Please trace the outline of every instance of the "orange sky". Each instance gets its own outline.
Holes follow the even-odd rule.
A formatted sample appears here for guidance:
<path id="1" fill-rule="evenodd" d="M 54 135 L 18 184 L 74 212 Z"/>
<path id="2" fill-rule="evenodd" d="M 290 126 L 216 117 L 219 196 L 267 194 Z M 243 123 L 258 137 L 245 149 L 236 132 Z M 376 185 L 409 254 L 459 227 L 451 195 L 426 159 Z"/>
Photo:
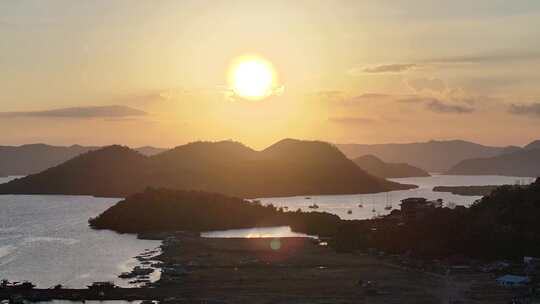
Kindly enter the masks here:
<path id="1" fill-rule="evenodd" d="M 150 145 L 169 147 L 195 140 L 236 139 L 258 149 L 285 137 L 317 139 L 333 142 L 375 143 L 425 141 L 432 139 L 464 139 L 492 145 L 522 145 L 540 137 L 540 4 L 537 0 L 505 1 L 500 0 L 462 1 L 435 4 L 431 1 L 320 1 L 314 0 L 292 1 L 103 1 L 77 2 L 62 0 L 48 2 L 24 0 L 0 2 L 0 126 L 3 144 L 45 143 L 99 145 L 117 143 L 135 146 Z M 227 73 L 232 61 L 244 54 L 257 54 L 272 63 L 279 78 L 280 91 L 262 100 L 246 100 L 230 95 Z"/>

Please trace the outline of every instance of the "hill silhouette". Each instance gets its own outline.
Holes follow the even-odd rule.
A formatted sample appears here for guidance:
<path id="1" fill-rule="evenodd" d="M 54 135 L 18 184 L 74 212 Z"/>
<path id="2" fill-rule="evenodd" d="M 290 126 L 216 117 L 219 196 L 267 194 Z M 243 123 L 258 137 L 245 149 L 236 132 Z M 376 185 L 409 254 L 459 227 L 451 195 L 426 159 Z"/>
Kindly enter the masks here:
<path id="1" fill-rule="evenodd" d="M 540 140 L 535 140 L 537 141 L 534 141 L 525 146 L 524 149 L 531 150 L 536 149 L 540 149 Z"/>
<path id="2" fill-rule="evenodd" d="M 373 155 L 365 155 L 352 160 L 358 165 L 358 166 L 367 172 L 373 175 L 383 178 L 394 178 L 417 177 L 422 177 L 431 176 L 427 172 L 419 168 L 409 165 L 405 163 L 385 163 L 380 159 Z"/>
<path id="3" fill-rule="evenodd" d="M 162 187 L 174 189 L 216 192 L 242 197 L 286 196 L 299 195 L 369 193 L 415 188 L 414 186 L 395 183 L 370 175 L 362 170 L 332 145 L 322 142 L 285 139 L 261 151 L 255 151 L 239 143 L 230 141 L 214 142 L 197 142 L 177 147 L 157 155 L 148 157 L 126 147 L 112 146 L 88 152 L 50 169 L 0 185 L 0 193 L 8 194 L 60 194 L 123 197 L 142 191 L 147 187 Z"/>
<path id="4" fill-rule="evenodd" d="M 406 220 L 404 225 L 393 223 L 387 218 L 359 221 L 352 221 L 345 223 L 337 230 L 336 246 L 345 250 L 365 248 L 377 248 L 388 253 L 402 253 L 407 252 L 414 255 L 430 257 L 447 257 L 453 255 L 462 255 L 489 260 L 498 259 L 521 259 L 525 256 L 540 256 L 540 227 L 537 220 L 540 215 L 540 178 L 535 183 L 526 186 L 508 185 L 498 187 L 489 194 L 476 202 L 470 208 L 458 207 L 453 209 L 447 208 L 427 208 L 423 216 L 412 220 Z M 396 210 L 394 216 L 400 216 L 400 211 Z"/>
<path id="5" fill-rule="evenodd" d="M 381 159 L 386 162 L 399 163 L 406 163 L 413 166 L 425 169 L 429 172 L 444 172 L 464 159 L 490 157 L 499 155 L 508 151 L 508 147 L 496 147 L 486 146 L 461 140 L 451 140 L 449 141 L 433 141 L 417 143 L 395 144 L 375 144 L 371 145 L 361 144 L 340 144 L 336 146 L 351 159 L 364 155 L 371 154 Z"/>
<path id="6" fill-rule="evenodd" d="M 494 157 L 486 158 L 477 158 L 465 160 L 459 163 L 446 172 L 448 174 L 471 175 L 501 175 L 512 176 L 533 177 L 540 176 L 540 149 L 523 149 L 517 152 L 510 153 Z"/>
<path id="7" fill-rule="evenodd" d="M 203 231 L 289 225 L 294 231 L 312 234 L 330 236 L 335 232 L 340 220 L 338 216 L 327 213 L 315 212 L 287 212 L 272 205 L 264 206 L 257 202 L 252 202 L 241 199 L 220 194 L 198 191 L 188 191 L 147 188 L 145 191 L 131 196 L 111 207 L 97 217 L 89 220 L 90 225 L 97 229 L 109 229 L 124 233 L 135 233 L 173 231 L 183 230 L 188 231 Z"/>
<path id="8" fill-rule="evenodd" d="M 0 146 L 0 176 L 23 176 L 40 172 L 44 170 L 60 164 L 79 155 L 89 151 L 100 149 L 100 147 L 92 146 L 82 146 L 78 145 L 66 146 L 54 146 L 43 144 L 29 144 L 20 146 Z M 163 149 L 145 146 L 135 149 L 145 155 L 154 155 L 163 151 Z"/>

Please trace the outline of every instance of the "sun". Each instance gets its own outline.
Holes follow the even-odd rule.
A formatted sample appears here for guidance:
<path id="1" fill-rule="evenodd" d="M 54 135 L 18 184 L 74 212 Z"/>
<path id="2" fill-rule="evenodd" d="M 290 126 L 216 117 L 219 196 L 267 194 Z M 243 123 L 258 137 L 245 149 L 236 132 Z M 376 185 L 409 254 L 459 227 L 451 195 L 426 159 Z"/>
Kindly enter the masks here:
<path id="1" fill-rule="evenodd" d="M 276 82 L 276 74 L 271 63 L 261 57 L 255 56 L 242 56 L 235 61 L 230 70 L 229 75 L 229 81 L 231 89 L 234 91 L 234 94 L 247 99 L 257 100 L 262 99 L 271 95 Z"/>

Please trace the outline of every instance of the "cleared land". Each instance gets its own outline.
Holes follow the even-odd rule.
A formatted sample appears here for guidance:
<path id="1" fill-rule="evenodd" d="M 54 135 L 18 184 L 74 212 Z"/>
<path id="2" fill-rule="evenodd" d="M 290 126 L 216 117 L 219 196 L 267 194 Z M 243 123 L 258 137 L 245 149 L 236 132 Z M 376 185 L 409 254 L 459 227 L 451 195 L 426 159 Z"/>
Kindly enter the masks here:
<path id="1" fill-rule="evenodd" d="M 506 303 L 511 297 L 509 291 L 495 285 L 493 277 L 487 274 L 469 273 L 461 272 L 447 275 L 434 272 L 415 270 L 393 262 L 393 258 L 370 256 L 366 254 L 345 254 L 335 253 L 332 249 L 318 245 L 313 240 L 298 238 L 264 239 L 208 239 L 184 236 L 165 242 L 164 253 L 159 257 L 164 263 L 164 272 L 160 281 L 154 285 L 159 288 L 176 287 L 181 298 L 168 300 L 192 302 L 209 301 L 219 303 L 452 303 L 483 303 Z"/>

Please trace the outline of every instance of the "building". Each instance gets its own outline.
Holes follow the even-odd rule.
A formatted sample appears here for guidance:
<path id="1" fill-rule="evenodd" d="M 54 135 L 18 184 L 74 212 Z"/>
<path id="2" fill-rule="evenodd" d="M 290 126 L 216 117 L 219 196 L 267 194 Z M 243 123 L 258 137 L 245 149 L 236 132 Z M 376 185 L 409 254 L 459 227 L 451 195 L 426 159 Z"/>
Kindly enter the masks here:
<path id="1" fill-rule="evenodd" d="M 529 278 L 525 276 L 509 275 L 503 275 L 505 276 L 498 277 L 496 280 L 499 285 L 507 287 L 514 287 L 523 286 L 529 283 L 530 282 Z"/>
<path id="2" fill-rule="evenodd" d="M 442 207 L 442 200 L 429 201 L 424 198 L 416 198 L 412 197 L 414 198 L 409 198 L 402 200 L 400 205 L 401 209 L 402 217 L 405 222 L 410 222 L 415 221 L 424 217 L 427 211 L 431 210 L 435 208 L 439 208 Z"/>

